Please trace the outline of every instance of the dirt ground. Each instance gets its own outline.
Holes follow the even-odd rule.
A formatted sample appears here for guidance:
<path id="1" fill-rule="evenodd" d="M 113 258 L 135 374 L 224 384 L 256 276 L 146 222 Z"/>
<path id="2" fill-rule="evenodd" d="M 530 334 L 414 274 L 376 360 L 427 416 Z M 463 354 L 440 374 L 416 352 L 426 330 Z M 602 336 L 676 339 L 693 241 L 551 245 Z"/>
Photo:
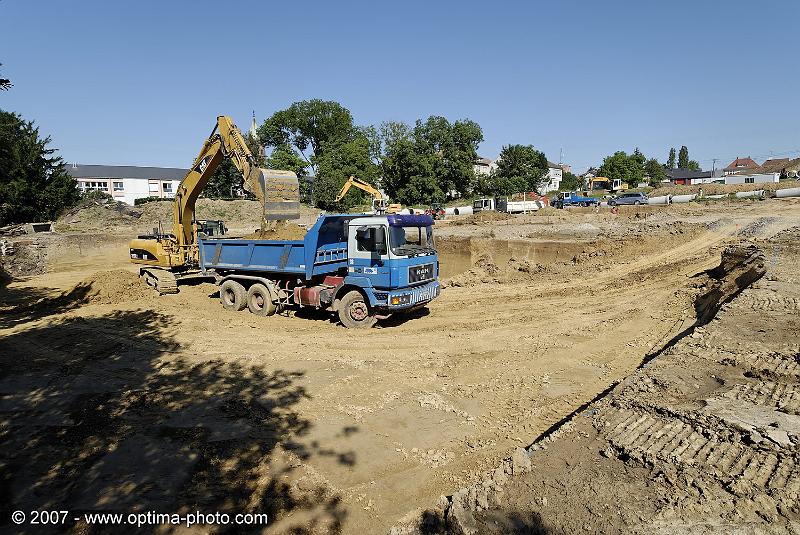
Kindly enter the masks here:
<path id="1" fill-rule="evenodd" d="M 61 508 L 73 511 L 192 511 L 267 512 L 271 520 L 264 533 L 383 533 L 485 476 L 520 447 L 524 448 L 626 377 L 637 377 L 644 357 L 660 350 L 696 320 L 695 299 L 706 287 L 701 273 L 719 264 L 721 252 L 730 244 L 761 242 L 800 225 L 800 202 L 790 199 L 622 209 L 616 216 L 605 210 L 579 209 L 456 224 L 436 221 L 445 289 L 425 312 L 386 320 L 370 331 L 347 331 L 326 314 L 292 311 L 268 318 L 222 311 L 212 284 L 182 286 L 179 294 L 156 297 L 137 284 L 127 257 L 127 240 L 139 225 L 126 220 L 108 232 L 71 228 L 34 239 L 39 256 L 29 264 L 43 273 L 25 277 L 25 269 L 8 269 L 16 277 L 0 289 L 0 500 L 4 524 L 11 510 Z M 591 527 L 644 525 L 664 508 L 656 498 L 679 487 L 617 444 L 598 418 L 622 426 L 634 410 L 662 412 L 628 401 L 585 420 L 587 439 L 612 441 L 607 456 L 588 455 L 601 443 L 583 446 L 560 461 L 532 458 L 539 480 L 513 479 L 495 518 L 478 516 L 484 531 L 518 513 L 522 521 L 541 517 L 541 529 L 573 531 L 564 518 L 577 497 L 561 501 L 563 516 L 544 514 L 539 489 L 560 474 L 596 486 L 628 473 L 631 492 L 647 487 L 632 503 L 625 523 L 585 523 Z M 797 316 L 796 293 L 753 296 L 777 322 Z M 732 317 L 729 330 L 745 343 L 744 327 L 766 320 L 764 308 Z M 792 339 L 791 322 L 780 332 L 765 324 L 761 327 L 783 348 Z M 104 529 L 80 523 L 68 526 L 74 533 L 102 533 Z M 776 506 L 773 518 L 784 522 L 793 509 Z M 715 394 L 707 379 L 696 379 L 709 399 Z M 677 507 L 669 510 L 690 522 L 704 509 L 683 515 Z M 610 517 L 609 508 L 593 508 L 596 518 Z M 716 334 L 713 342 L 727 348 L 725 336 Z M 766 518 L 745 513 L 732 521 Z"/>

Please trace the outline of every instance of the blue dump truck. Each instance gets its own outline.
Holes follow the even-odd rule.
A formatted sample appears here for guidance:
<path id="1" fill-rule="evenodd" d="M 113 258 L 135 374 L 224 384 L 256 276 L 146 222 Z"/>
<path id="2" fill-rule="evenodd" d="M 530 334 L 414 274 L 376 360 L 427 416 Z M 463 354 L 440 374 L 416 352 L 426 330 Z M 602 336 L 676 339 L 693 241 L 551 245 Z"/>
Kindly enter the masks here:
<path id="1" fill-rule="evenodd" d="M 401 215 L 337 214 L 320 216 L 301 241 L 242 239 L 235 238 L 203 239 L 199 241 L 200 267 L 204 275 L 216 279 L 223 309 L 238 311 L 248 308 L 253 314 L 269 316 L 289 305 L 312 307 L 337 313 L 342 324 L 348 328 L 369 327 L 395 313 L 408 312 L 422 307 L 439 295 L 440 285 L 438 281 L 439 263 L 433 237 L 433 219 L 427 215 Z"/>
<path id="2" fill-rule="evenodd" d="M 551 206 L 558 208 L 563 208 L 567 206 L 581 206 L 585 207 L 592 206 L 598 206 L 600 203 L 599 199 L 592 197 L 586 197 L 577 192 L 559 192 L 550 202 Z"/>

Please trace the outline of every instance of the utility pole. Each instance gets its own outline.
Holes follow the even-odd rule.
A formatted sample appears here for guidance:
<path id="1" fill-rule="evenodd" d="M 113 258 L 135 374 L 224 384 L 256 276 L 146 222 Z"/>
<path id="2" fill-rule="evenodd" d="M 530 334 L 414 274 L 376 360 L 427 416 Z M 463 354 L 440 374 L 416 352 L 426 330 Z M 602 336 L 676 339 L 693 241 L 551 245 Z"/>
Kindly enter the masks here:
<path id="1" fill-rule="evenodd" d="M 712 183 L 715 176 L 715 169 L 717 158 L 713 158 L 715 159 L 712 159 Z"/>

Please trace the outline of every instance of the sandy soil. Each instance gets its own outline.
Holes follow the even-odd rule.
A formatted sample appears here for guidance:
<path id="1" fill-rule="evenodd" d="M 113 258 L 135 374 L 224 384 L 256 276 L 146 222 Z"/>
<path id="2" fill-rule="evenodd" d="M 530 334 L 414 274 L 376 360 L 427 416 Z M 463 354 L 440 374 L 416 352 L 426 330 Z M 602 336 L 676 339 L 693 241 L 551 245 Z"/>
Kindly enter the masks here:
<path id="1" fill-rule="evenodd" d="M 46 273 L 6 284 L 0 295 L 0 423 L 3 523 L 15 504 L 32 509 L 60 506 L 72 510 L 213 510 L 268 512 L 273 520 L 265 533 L 304 532 L 382 533 L 401 519 L 474 482 L 520 446 L 525 447 L 577 409 L 638 369 L 644 355 L 659 349 L 694 320 L 693 299 L 703 289 L 696 275 L 720 263 L 720 251 L 728 244 L 765 237 L 800 224 L 800 205 L 792 199 L 716 205 L 706 210 L 692 206 L 622 210 L 619 216 L 582 210 L 524 216 L 458 225 L 437 222 L 443 266 L 459 264 L 446 274 L 448 286 L 426 313 L 387 320 L 368 332 L 344 330 L 328 316 L 298 310 L 269 318 L 222 311 L 212 285 L 182 286 L 180 294 L 155 297 L 130 285 L 124 227 L 99 236 L 88 231 L 36 238 L 46 261 Z M 76 532 L 103 532 L 80 524 Z"/>

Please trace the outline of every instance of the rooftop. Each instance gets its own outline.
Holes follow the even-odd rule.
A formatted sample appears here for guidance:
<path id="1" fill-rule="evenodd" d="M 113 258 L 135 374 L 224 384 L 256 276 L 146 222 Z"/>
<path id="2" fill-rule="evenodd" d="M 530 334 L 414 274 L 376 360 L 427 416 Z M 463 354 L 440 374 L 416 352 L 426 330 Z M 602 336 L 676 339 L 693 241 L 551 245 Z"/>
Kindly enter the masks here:
<path id="1" fill-rule="evenodd" d="M 175 168 L 147 167 L 131 166 L 90 165 L 78 164 L 67 164 L 66 169 L 67 173 L 74 178 L 107 178 L 111 179 L 118 178 L 153 179 L 176 180 L 183 180 L 189 169 Z"/>

